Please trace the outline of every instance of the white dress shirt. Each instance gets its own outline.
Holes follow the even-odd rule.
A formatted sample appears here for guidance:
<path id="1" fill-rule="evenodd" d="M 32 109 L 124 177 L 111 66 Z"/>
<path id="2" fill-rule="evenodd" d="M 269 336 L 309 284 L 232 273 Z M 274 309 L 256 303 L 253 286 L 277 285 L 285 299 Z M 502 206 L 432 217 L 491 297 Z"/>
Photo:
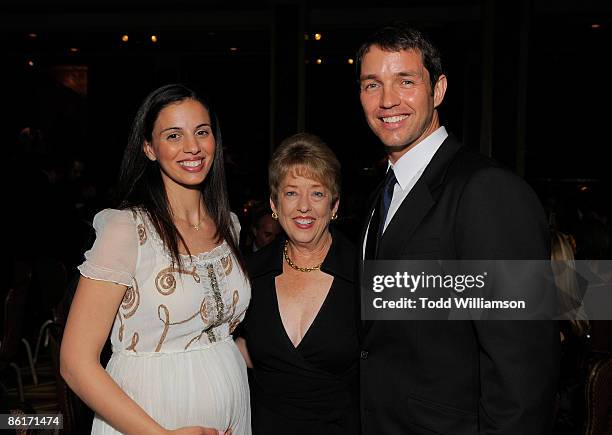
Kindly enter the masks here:
<path id="1" fill-rule="evenodd" d="M 394 187 L 393 194 L 383 229 L 383 233 L 406 197 L 422 175 L 425 169 L 443 142 L 449 136 L 444 126 L 441 126 L 431 134 L 408 151 L 393 164 L 389 161 L 389 166 L 393 169 L 397 180 Z M 362 253 L 365 259 L 365 246 L 369 229 L 369 227 L 365 235 Z"/>
<path id="2" fill-rule="evenodd" d="M 402 156 L 393 164 L 389 163 L 395 174 L 397 181 L 395 185 L 392 198 L 387 215 L 383 230 L 383 233 L 406 197 L 419 179 L 427 166 L 442 143 L 447 138 L 448 134 L 444 126 L 441 126 L 430 135 Z"/>

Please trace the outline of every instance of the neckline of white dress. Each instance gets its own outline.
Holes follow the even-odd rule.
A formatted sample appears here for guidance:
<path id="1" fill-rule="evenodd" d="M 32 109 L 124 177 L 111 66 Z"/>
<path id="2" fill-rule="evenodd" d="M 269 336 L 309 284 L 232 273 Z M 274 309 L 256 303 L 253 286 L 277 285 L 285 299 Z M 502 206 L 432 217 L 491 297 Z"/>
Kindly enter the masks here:
<path id="1" fill-rule="evenodd" d="M 209 259 L 224 255 L 227 248 L 227 244 L 225 240 L 221 244 L 208 251 L 201 252 L 195 254 L 179 253 L 180 257 L 188 259 L 194 258 L 201 259 Z M 215 251 L 223 251 L 219 253 Z"/>
<path id="2" fill-rule="evenodd" d="M 221 244 L 208 251 L 200 252 L 195 254 L 179 253 L 179 257 L 184 259 L 204 261 L 205 260 L 213 260 L 228 254 L 229 247 L 224 239 Z M 146 215 L 147 214 L 140 211 L 137 214 L 142 223 L 146 226 L 148 234 L 155 240 L 157 245 L 162 249 L 165 255 L 170 258 L 170 254 L 157 232 Z"/>

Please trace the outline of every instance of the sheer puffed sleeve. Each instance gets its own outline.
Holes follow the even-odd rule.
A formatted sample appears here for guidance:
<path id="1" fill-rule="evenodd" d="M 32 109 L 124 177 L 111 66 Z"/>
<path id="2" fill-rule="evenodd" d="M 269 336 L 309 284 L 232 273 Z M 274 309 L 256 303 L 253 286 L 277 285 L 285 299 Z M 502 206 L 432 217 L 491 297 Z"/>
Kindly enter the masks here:
<path id="1" fill-rule="evenodd" d="M 234 240 L 237 244 L 239 242 L 241 227 L 240 222 L 238 217 L 235 213 L 231 212 L 230 213 L 231 221 L 233 230 Z"/>
<path id="2" fill-rule="evenodd" d="M 108 281 L 127 286 L 131 286 L 134 278 L 138 255 L 138 234 L 135 221 L 132 216 L 132 212 L 128 210 L 105 209 L 94 217 L 93 224 L 96 234 L 96 239 L 91 249 L 85 252 L 85 262 L 78 267 L 82 276 L 97 280 Z"/>

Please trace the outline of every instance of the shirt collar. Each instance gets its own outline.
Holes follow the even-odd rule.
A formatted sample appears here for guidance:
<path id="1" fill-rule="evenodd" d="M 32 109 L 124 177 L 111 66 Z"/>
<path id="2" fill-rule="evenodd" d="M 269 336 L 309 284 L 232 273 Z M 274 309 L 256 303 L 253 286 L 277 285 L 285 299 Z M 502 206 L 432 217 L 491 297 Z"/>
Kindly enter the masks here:
<path id="1" fill-rule="evenodd" d="M 393 168 L 397 181 L 401 188 L 405 190 L 410 183 L 429 163 L 440 146 L 448 136 L 448 134 L 444 126 L 441 126 L 407 152 L 392 165 L 389 161 L 389 165 Z"/>

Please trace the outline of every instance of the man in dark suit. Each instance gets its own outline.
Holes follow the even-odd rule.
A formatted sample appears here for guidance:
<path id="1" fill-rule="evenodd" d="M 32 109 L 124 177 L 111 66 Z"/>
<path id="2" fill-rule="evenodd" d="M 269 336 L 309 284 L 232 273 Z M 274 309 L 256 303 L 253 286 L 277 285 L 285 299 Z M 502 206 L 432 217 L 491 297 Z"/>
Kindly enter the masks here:
<path id="1" fill-rule="evenodd" d="M 420 260 L 424 259 L 493 260 L 543 260 L 549 258 L 548 229 L 542 208 L 536 196 L 524 181 L 487 158 L 465 148 L 440 125 L 437 108 L 442 103 L 447 86 L 438 51 L 421 33 L 399 24 L 380 29 L 360 48 L 357 57 L 361 101 L 368 124 L 386 148 L 389 161 L 388 173 L 373 202 L 362 236 L 362 260 Z M 542 434 L 550 432 L 558 370 L 559 334 L 553 321 L 365 321 L 362 336 L 361 369 L 362 428 L 365 434 L 492 434 L 505 435 Z"/>

